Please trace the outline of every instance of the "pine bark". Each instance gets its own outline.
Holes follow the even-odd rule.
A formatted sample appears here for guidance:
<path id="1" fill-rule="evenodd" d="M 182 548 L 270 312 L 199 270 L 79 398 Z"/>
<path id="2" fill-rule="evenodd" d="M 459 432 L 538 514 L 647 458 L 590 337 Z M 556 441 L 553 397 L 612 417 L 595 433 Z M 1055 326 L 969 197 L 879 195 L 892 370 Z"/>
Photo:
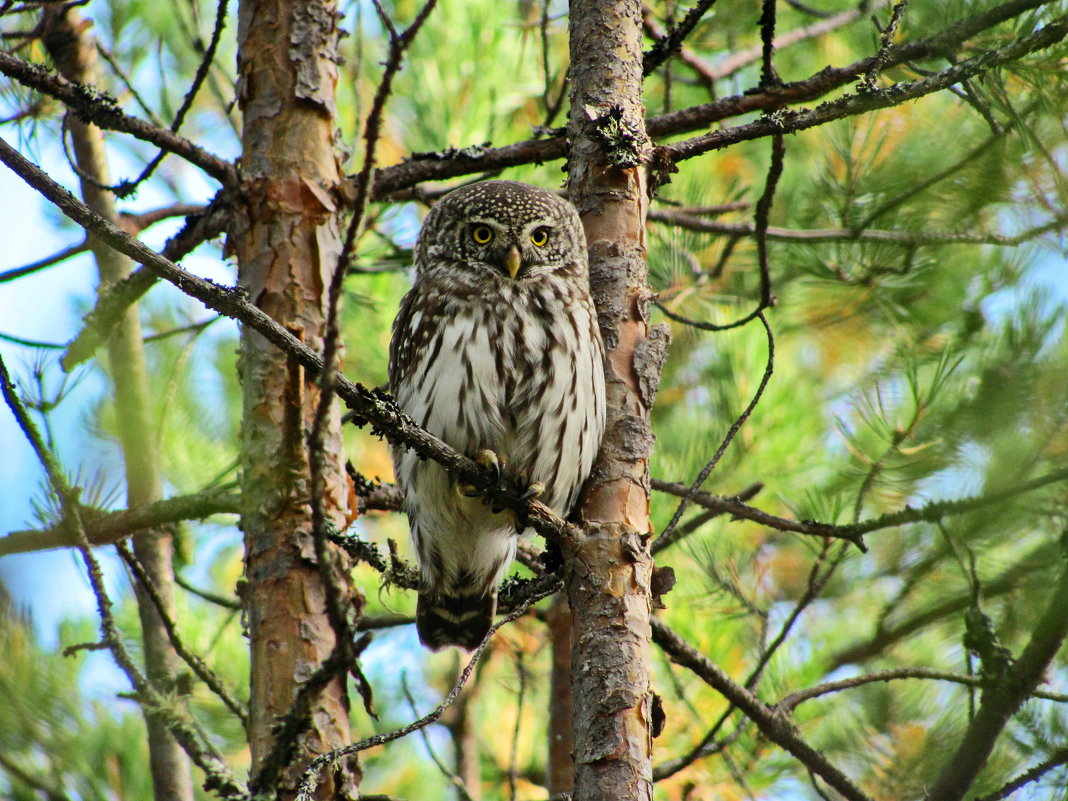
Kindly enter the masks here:
<path id="1" fill-rule="evenodd" d="M 565 575 L 572 614 L 572 671 L 575 778 L 574 800 L 648 801 L 653 797 L 651 764 L 653 699 L 649 681 L 650 599 L 651 574 L 648 461 L 654 447 L 649 415 L 666 345 L 666 333 L 648 325 L 649 291 L 645 258 L 645 223 L 648 207 L 646 168 L 652 150 L 645 134 L 642 93 L 641 3 L 636 0 L 573 0 L 570 6 L 571 91 L 569 193 L 582 218 L 589 246 L 591 284 L 606 348 L 607 427 L 600 457 L 585 490 L 581 511 L 589 533 L 565 552 Z"/>
<path id="2" fill-rule="evenodd" d="M 115 422 L 124 461 L 128 509 L 149 504 L 162 498 L 162 481 L 151 413 L 149 384 L 137 306 L 129 307 L 113 330 L 107 344 L 109 372 L 112 380 Z M 42 41 L 62 75 L 70 81 L 90 85 L 97 84 L 95 43 L 87 32 L 91 23 L 81 18 L 75 9 L 57 3 L 42 10 Z M 88 208 L 115 225 L 118 221 L 114 195 L 105 188 L 111 181 L 102 130 L 70 113 L 67 118 L 76 163 L 81 172 L 81 194 Z M 193 786 L 188 757 L 170 733 L 163 718 L 148 712 L 146 718 L 151 778 L 156 801 L 193 801 Z M 183 664 L 172 647 L 155 603 L 140 582 L 135 584 L 147 678 L 164 693 L 172 692 Z M 173 536 L 166 529 L 155 529 L 133 536 L 133 551 L 153 583 L 167 615 L 173 618 Z M 133 271 L 128 258 L 89 235 L 89 244 L 97 266 L 101 293 Z"/>
<path id="3" fill-rule="evenodd" d="M 306 443 L 320 395 L 316 381 L 254 330 L 242 330 L 240 372 L 243 387 L 242 484 L 246 567 L 243 597 L 247 612 L 251 654 L 250 740 L 255 790 L 290 798 L 310 758 L 350 742 L 347 693 L 344 673 L 331 679 L 312 699 L 300 733 L 282 756 L 282 768 L 260 773 L 269 754 L 276 761 L 274 723 L 289 712 L 300 687 L 332 653 L 336 639 L 328 616 L 326 587 L 315 557 L 310 508 L 310 467 Z M 242 205 L 230 241 L 238 257 L 240 285 L 248 291 L 250 300 L 314 349 L 322 350 L 328 287 L 341 247 L 336 188 L 339 178 L 334 137 L 338 16 L 333 3 L 292 0 L 247 0 L 239 6 L 238 34 L 239 102 L 243 112 Z M 335 404 L 324 434 L 325 467 L 323 503 L 327 518 L 338 526 L 344 522 L 347 500 L 339 413 Z M 320 797 L 356 798 L 359 772 L 354 760 L 325 777 L 319 787 Z M 348 610 L 354 595 L 344 559 L 331 548 L 330 580 L 340 589 L 342 605 Z"/>

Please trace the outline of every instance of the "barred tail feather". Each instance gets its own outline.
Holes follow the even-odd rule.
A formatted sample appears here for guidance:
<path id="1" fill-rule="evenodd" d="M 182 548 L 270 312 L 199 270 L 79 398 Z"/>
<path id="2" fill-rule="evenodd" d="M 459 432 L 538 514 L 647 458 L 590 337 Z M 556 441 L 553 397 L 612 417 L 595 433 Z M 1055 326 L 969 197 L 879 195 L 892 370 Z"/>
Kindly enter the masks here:
<path id="1" fill-rule="evenodd" d="M 497 599 L 496 591 L 485 595 L 478 589 L 470 594 L 433 596 L 423 593 L 418 596 L 416 623 L 420 641 L 432 650 L 436 650 L 453 645 L 472 650 L 478 646 L 493 623 Z"/>

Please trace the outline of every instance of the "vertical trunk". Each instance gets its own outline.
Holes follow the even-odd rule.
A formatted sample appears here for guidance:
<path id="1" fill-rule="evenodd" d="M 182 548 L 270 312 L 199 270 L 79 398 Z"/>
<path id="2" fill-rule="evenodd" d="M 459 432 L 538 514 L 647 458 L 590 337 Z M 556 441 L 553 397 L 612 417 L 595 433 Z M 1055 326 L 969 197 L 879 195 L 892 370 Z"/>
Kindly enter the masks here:
<path id="1" fill-rule="evenodd" d="M 552 663 L 550 683 L 548 738 L 548 757 L 545 782 L 550 798 L 572 792 L 574 779 L 573 746 L 571 646 L 571 613 L 564 595 L 556 594 L 549 610 L 547 623 L 549 631 Z"/>
<path id="2" fill-rule="evenodd" d="M 590 531 L 565 557 L 565 574 L 572 615 L 575 780 L 575 801 L 652 799 L 651 722 L 653 699 L 649 682 L 650 584 L 648 460 L 654 444 L 648 418 L 666 344 L 666 334 L 648 327 L 649 292 L 645 259 L 645 224 L 648 202 L 645 168 L 650 149 L 645 133 L 642 99 L 641 3 L 637 0 L 572 0 L 570 8 L 571 94 L 569 192 L 583 220 L 589 246 L 591 283 L 606 347 L 607 426 L 601 453 L 583 497 L 582 515 Z"/>
<path id="3" fill-rule="evenodd" d="M 239 7 L 238 36 L 239 100 L 243 114 L 243 206 L 230 240 L 238 256 L 240 281 L 252 301 L 313 348 L 322 349 L 327 288 L 341 245 L 334 191 L 339 177 L 334 144 L 337 43 L 336 10 L 332 3 L 291 0 L 244 0 Z M 296 691 L 333 651 L 336 637 L 328 619 L 325 590 L 311 537 L 310 476 L 306 440 L 319 398 L 317 383 L 253 330 L 242 331 L 240 368 L 244 397 L 242 482 L 246 569 L 243 595 L 247 609 L 251 654 L 250 740 L 254 777 L 274 745 L 274 723 L 290 710 Z M 277 780 L 254 790 L 291 797 L 303 768 L 311 757 L 349 742 L 348 701 L 344 674 L 331 680 L 311 701 L 307 720 Z M 339 412 L 335 406 L 325 434 L 324 509 L 335 525 L 343 522 L 346 501 Z M 355 798 L 359 774 L 354 759 L 320 784 L 321 797 Z M 331 549 L 331 572 L 347 607 L 353 592 L 343 559 Z"/>
<path id="4" fill-rule="evenodd" d="M 162 484 L 150 411 L 148 383 L 139 318 L 135 305 L 127 311 L 108 339 L 108 363 L 113 384 L 116 425 L 124 460 L 128 507 L 153 503 L 162 497 Z M 96 84 L 96 49 L 92 38 L 84 33 L 89 25 L 74 10 L 57 4 L 43 8 L 42 40 L 62 75 L 73 82 Z M 110 180 L 102 131 L 70 114 L 67 119 L 77 165 L 82 172 L 81 192 L 87 206 L 113 224 L 118 221 L 112 193 L 102 189 Z M 194 795 L 188 759 L 160 717 L 148 714 L 146 719 L 152 781 L 156 801 L 191 801 Z M 154 684 L 165 691 L 171 691 L 182 663 L 171 646 L 155 603 L 143 588 L 135 583 L 147 675 Z M 160 529 L 143 533 L 133 537 L 134 552 L 155 584 L 168 615 L 173 617 L 173 591 L 172 536 Z M 102 289 L 130 274 L 132 267 L 128 258 L 89 237 Z"/>

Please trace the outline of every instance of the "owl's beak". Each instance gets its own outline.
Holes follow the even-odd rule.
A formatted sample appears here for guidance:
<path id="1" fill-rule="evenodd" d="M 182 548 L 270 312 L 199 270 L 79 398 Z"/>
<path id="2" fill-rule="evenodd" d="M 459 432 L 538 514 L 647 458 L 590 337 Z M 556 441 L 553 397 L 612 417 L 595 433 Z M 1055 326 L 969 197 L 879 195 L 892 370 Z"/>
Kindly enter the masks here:
<path id="1" fill-rule="evenodd" d="M 505 260 L 505 266 L 510 277 L 515 280 L 522 264 L 521 254 L 516 246 L 512 245 L 507 254 Z"/>

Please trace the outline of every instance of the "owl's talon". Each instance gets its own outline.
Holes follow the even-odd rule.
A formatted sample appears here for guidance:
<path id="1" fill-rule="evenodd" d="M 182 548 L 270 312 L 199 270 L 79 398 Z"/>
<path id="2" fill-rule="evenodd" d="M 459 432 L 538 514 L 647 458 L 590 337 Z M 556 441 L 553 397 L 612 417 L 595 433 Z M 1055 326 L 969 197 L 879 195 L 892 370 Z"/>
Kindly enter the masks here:
<path id="1" fill-rule="evenodd" d="M 539 498 L 545 492 L 545 485 L 540 482 L 533 482 L 525 486 L 525 490 L 519 495 L 519 500 L 526 501 Z"/>
<path id="2" fill-rule="evenodd" d="M 477 452 L 474 458 L 476 462 L 486 469 L 494 473 L 495 481 L 500 482 L 503 472 L 505 464 L 504 460 L 499 458 L 497 454 L 493 451 L 488 449 L 484 449 Z"/>

